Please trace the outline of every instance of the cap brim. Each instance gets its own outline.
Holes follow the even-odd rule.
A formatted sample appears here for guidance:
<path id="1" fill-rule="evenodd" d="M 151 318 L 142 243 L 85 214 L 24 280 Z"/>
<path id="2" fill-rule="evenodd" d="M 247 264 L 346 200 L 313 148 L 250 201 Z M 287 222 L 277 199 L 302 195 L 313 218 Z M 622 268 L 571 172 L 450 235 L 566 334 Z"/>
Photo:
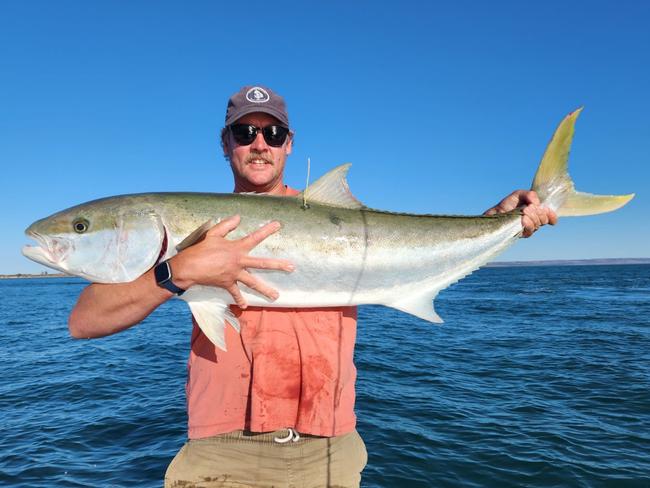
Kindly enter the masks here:
<path id="1" fill-rule="evenodd" d="M 244 116 L 253 113 L 266 113 L 274 117 L 281 123 L 289 127 L 289 122 L 285 115 L 279 111 L 267 106 L 249 106 L 244 108 L 240 111 L 232 115 L 226 119 L 225 124 L 227 126 L 232 124 Z"/>

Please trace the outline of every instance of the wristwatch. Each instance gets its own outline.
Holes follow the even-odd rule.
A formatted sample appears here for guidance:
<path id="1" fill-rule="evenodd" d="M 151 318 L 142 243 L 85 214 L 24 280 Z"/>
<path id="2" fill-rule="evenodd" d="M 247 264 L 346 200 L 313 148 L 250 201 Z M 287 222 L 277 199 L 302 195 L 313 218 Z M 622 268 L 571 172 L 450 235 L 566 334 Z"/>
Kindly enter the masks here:
<path id="1" fill-rule="evenodd" d="M 179 287 L 174 284 L 172 280 L 173 277 L 171 267 L 169 264 L 168 260 L 166 260 L 156 265 L 154 269 L 154 273 L 157 285 L 179 296 L 183 294 L 186 290 Z"/>

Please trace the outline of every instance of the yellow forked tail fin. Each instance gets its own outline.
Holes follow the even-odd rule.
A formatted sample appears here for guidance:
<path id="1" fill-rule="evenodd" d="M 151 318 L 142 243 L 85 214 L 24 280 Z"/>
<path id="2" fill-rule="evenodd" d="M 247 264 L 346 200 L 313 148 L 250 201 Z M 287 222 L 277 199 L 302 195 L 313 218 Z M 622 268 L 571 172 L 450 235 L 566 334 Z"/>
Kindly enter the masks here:
<path id="1" fill-rule="evenodd" d="M 545 152 L 534 179 L 532 189 L 536 191 L 542 203 L 546 206 L 555 210 L 558 216 L 575 216 L 599 214 L 615 210 L 623 206 L 633 198 L 635 194 L 619 195 L 596 195 L 576 191 L 567 170 L 569 153 L 573 137 L 575 122 L 583 108 L 579 108 L 565 117 L 556 130 Z"/>

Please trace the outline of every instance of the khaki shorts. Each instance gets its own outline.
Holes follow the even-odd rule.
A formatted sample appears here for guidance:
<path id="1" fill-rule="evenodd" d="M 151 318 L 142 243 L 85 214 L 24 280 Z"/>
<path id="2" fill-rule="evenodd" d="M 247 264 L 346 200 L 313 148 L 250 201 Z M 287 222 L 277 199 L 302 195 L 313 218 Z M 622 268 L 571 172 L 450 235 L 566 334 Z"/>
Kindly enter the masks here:
<path id="1" fill-rule="evenodd" d="M 274 438 L 287 438 L 288 430 L 257 434 L 238 431 L 207 438 L 187 441 L 170 464 L 165 475 L 165 488 L 196 487 L 208 488 L 227 487 L 284 488 L 359 487 L 362 471 L 367 461 L 366 447 L 356 430 L 348 434 L 330 438 L 301 435 L 299 440 L 277 443 Z"/>

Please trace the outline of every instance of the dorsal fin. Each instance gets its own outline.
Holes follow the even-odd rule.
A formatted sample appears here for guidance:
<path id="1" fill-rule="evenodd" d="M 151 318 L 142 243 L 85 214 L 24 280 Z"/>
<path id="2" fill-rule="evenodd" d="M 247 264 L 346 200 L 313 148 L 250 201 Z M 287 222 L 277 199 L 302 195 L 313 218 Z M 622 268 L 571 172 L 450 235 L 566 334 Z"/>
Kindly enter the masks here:
<path id="1" fill-rule="evenodd" d="M 363 204 L 353 196 L 350 190 L 346 179 L 346 175 L 352 163 L 346 163 L 331 170 L 316 181 L 296 197 L 301 199 L 305 197 L 306 203 L 317 203 L 332 206 L 356 209 L 362 208 Z"/>

